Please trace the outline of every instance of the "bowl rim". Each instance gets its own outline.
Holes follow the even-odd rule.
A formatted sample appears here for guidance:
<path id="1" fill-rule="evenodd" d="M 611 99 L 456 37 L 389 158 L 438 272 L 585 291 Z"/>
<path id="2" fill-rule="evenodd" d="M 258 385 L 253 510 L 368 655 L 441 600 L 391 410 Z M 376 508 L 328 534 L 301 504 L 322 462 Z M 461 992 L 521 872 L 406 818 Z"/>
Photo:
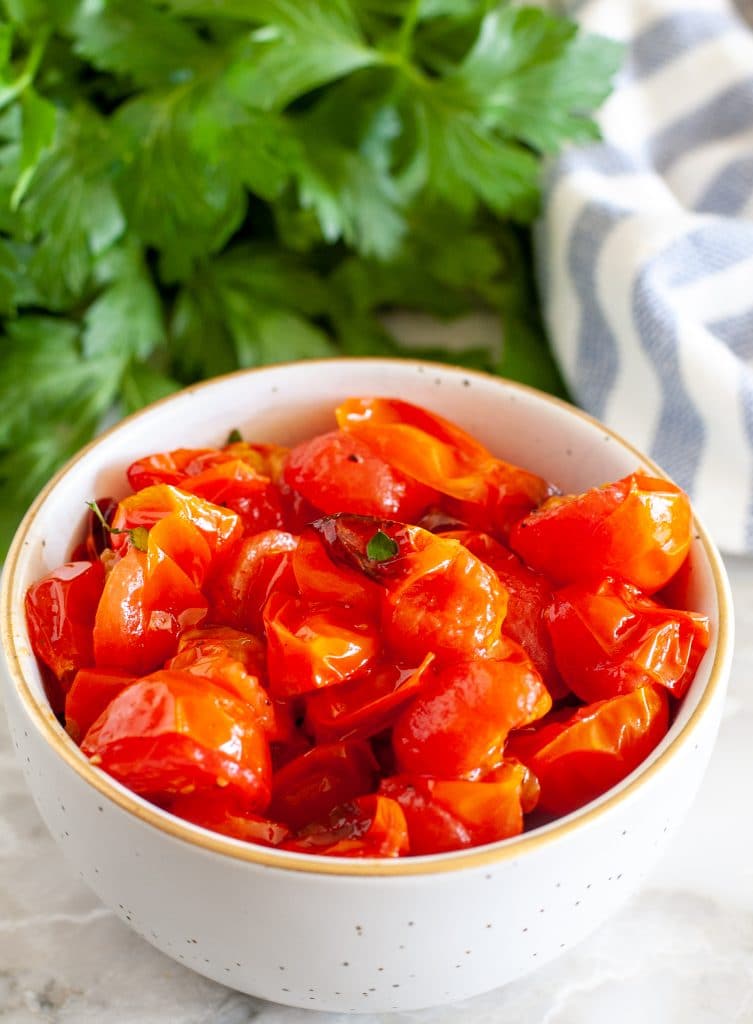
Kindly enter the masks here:
<path id="1" fill-rule="evenodd" d="M 710 566 L 718 607 L 718 631 L 715 655 L 704 691 L 681 731 L 647 764 L 636 769 L 633 777 L 576 811 L 528 833 L 482 846 L 436 854 L 401 858 L 339 858 L 274 849 L 234 839 L 179 819 L 135 794 L 88 761 L 66 733 L 51 710 L 36 699 L 24 675 L 13 632 L 12 583 L 35 515 L 59 482 L 89 452 L 126 425 L 185 394 L 214 387 L 226 380 L 294 367 L 327 366 L 337 362 L 408 367 L 494 382 L 534 397 L 580 418 L 615 440 L 660 478 L 671 479 L 650 458 L 601 421 L 566 401 L 525 384 L 460 366 L 396 357 L 351 357 L 347 356 L 272 364 L 233 372 L 199 382 L 171 394 L 127 416 L 95 438 L 63 465 L 39 493 L 20 523 L 9 550 L 0 585 L 0 636 L 11 681 L 26 713 L 45 741 L 84 782 L 124 811 L 173 838 L 205 850 L 262 867 L 320 875 L 349 876 L 429 876 L 453 871 L 486 867 L 515 858 L 553 842 L 601 818 L 629 798 L 690 743 L 705 713 L 725 684 L 725 668 L 731 656 L 733 627 L 731 594 L 721 557 L 706 529 L 694 513 L 694 528 Z"/>

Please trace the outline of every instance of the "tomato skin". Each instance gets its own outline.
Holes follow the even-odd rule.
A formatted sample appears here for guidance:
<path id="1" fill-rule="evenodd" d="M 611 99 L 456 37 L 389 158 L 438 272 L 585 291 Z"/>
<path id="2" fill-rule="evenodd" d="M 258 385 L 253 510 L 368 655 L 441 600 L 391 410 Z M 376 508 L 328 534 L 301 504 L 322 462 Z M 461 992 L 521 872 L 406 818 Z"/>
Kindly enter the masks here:
<path id="1" fill-rule="evenodd" d="M 181 631 L 202 621 L 206 615 L 208 602 L 196 584 L 162 546 L 176 550 L 171 528 L 173 522 L 176 535 L 192 530 L 201 554 L 206 545 L 200 532 L 190 524 L 172 516 L 155 525 L 149 534 L 146 553 L 129 546 L 108 574 L 94 620 L 93 641 L 96 664 L 101 667 L 121 670 L 139 676 L 156 669 L 176 653 Z M 179 556 L 191 572 L 198 572 L 202 561 L 189 555 L 190 545 L 181 544 Z"/>
<path id="2" fill-rule="evenodd" d="M 393 728 L 393 746 L 400 773 L 426 775 L 446 779 L 476 779 L 501 763 L 508 733 L 541 717 L 551 708 L 551 699 L 538 673 L 523 649 L 512 641 L 505 641 L 504 658 L 452 662 L 439 670 L 434 681 L 423 690 L 401 714 Z"/>
<path id="3" fill-rule="evenodd" d="M 634 473 L 618 481 L 573 497 L 551 499 L 516 525 L 510 536 L 510 546 L 532 568 L 545 574 L 556 584 L 597 583 L 607 576 L 619 578 L 650 594 L 662 588 L 679 569 L 687 554 L 691 542 L 692 519 L 688 496 L 671 482 Z"/>
<path id="4" fill-rule="evenodd" d="M 677 698 L 682 698 L 688 689 L 709 642 L 709 623 L 707 617 L 696 613 L 669 609 L 646 597 L 631 585 L 608 579 L 596 587 L 575 584 L 557 591 L 546 614 L 547 623 L 560 669 L 571 688 L 581 700 L 591 703 L 623 694 L 650 683 L 664 686 Z"/>
<path id="5" fill-rule="evenodd" d="M 67 563 L 49 573 L 30 587 L 25 595 L 25 613 L 31 646 L 36 656 L 51 669 L 59 685 L 52 697 L 55 710 L 62 710 L 62 698 L 70 686 L 77 671 L 94 663 L 92 632 L 96 611 L 104 585 L 104 571 L 101 562 L 78 561 Z"/>
<path id="6" fill-rule="evenodd" d="M 468 522 L 468 509 L 472 518 L 482 509 L 484 529 L 491 523 L 494 530 L 506 534 L 512 524 L 541 502 L 553 490 L 546 481 L 532 473 L 496 458 L 481 444 L 454 424 L 434 413 L 401 400 L 385 398 L 351 398 L 337 408 L 336 416 L 339 427 L 365 443 L 370 450 L 403 474 L 459 502 L 452 510 L 462 521 Z"/>
<path id="7" fill-rule="evenodd" d="M 409 854 L 408 829 L 403 810 L 397 802 L 382 795 L 368 794 L 332 810 L 328 824 L 313 826 L 294 839 L 282 844 L 285 849 L 301 852 L 344 857 L 396 857 Z"/>
<path id="8" fill-rule="evenodd" d="M 199 826 L 230 837 L 268 847 L 277 847 L 289 837 L 290 831 L 286 826 L 267 818 L 261 817 L 248 811 L 234 794 L 226 795 L 227 791 L 199 790 L 188 794 L 179 794 L 171 799 L 165 808 L 174 815 Z"/>
<path id="9" fill-rule="evenodd" d="M 326 823 L 334 808 L 358 797 L 374 791 L 377 777 L 377 765 L 369 745 L 361 741 L 349 741 L 340 743 L 319 745 L 297 757 L 275 773 L 272 785 L 272 797 L 268 812 L 271 816 L 297 831 L 313 823 Z"/>
<path id="10" fill-rule="evenodd" d="M 184 672 L 161 670 L 137 681 L 118 694 L 88 731 L 81 745 L 83 752 L 96 764 L 135 792 L 151 795 L 173 795 L 198 789 L 226 788 L 247 802 L 249 810 L 264 810 L 269 800 L 271 775 L 268 746 L 254 713 L 224 689 Z"/>
<path id="11" fill-rule="evenodd" d="M 444 537 L 456 539 L 494 571 L 508 595 L 507 611 L 502 628 L 503 634 L 513 639 L 525 649 L 540 674 L 553 700 L 563 699 L 569 691 L 559 672 L 544 615 L 552 600 L 552 588 L 546 577 L 527 568 L 513 552 L 486 533 L 469 530 L 454 530 L 441 533 Z"/>
<path id="12" fill-rule="evenodd" d="M 334 431 L 310 439 L 292 449 L 285 464 L 284 477 L 286 483 L 318 510 L 327 514 L 344 512 L 407 521 L 415 519 L 435 499 L 435 492 L 392 468 L 388 461 L 375 455 L 367 444 L 342 431 Z"/>
<path id="13" fill-rule="evenodd" d="M 136 681 L 136 677 L 119 671 L 96 668 L 83 668 L 78 671 L 65 698 L 65 720 L 66 730 L 75 742 L 79 743 L 89 729 L 110 703 L 125 687 Z"/>
<path id="14" fill-rule="evenodd" d="M 520 764 L 506 763 L 498 769 L 493 781 L 446 780 L 417 775 L 400 775 L 381 780 L 379 792 L 397 801 L 404 811 L 408 827 L 411 853 L 415 855 L 440 853 L 498 841 L 519 834 L 523 830 L 522 790 L 527 770 Z"/>
<path id="15" fill-rule="evenodd" d="M 113 518 L 113 528 L 120 530 L 128 530 L 138 527 L 143 527 L 149 530 L 168 515 L 175 514 L 193 524 L 202 535 L 213 557 L 225 550 L 242 535 L 243 529 L 240 517 L 231 511 L 170 485 L 154 485 L 141 490 L 121 501 Z M 111 534 L 112 546 L 116 551 L 127 546 L 127 534 Z"/>
<path id="16" fill-rule="evenodd" d="M 380 650 L 376 626 L 356 610 L 338 606 L 310 607 L 304 602 L 277 592 L 271 595 L 263 612 L 268 647 L 268 668 L 270 691 L 275 697 L 285 698 L 342 682 L 371 668 Z"/>
<path id="17" fill-rule="evenodd" d="M 435 655 L 428 654 L 417 668 L 401 668 L 398 664 L 386 663 L 376 666 L 372 671 L 349 682 L 327 687 L 308 695 L 306 705 L 306 724 L 317 743 L 368 738 L 391 726 L 403 705 L 420 691 L 430 677 L 429 670 Z"/>
<path id="18" fill-rule="evenodd" d="M 610 699 L 582 707 L 567 718 L 512 735 L 504 753 L 520 760 L 536 775 L 541 788 L 539 809 L 557 815 L 567 814 L 601 795 L 628 775 L 646 758 L 666 734 L 669 723 L 669 701 L 666 689 L 649 685 Z"/>
<path id="19" fill-rule="evenodd" d="M 263 636 L 263 609 L 271 593 L 280 591 L 295 593 L 295 583 L 290 558 L 299 542 L 295 536 L 285 531 L 271 530 L 244 539 L 229 550 L 225 556 L 218 560 L 211 574 L 207 589 L 210 605 L 210 617 L 215 622 Z"/>
<path id="20" fill-rule="evenodd" d="M 315 528 L 308 526 L 301 533 L 298 544 L 291 558 L 291 566 L 299 594 L 307 601 L 329 604 L 340 604 L 359 609 L 368 614 L 375 614 L 381 597 L 381 592 L 378 586 L 362 574 L 343 564 L 336 565 L 330 557 L 328 551 Z"/>

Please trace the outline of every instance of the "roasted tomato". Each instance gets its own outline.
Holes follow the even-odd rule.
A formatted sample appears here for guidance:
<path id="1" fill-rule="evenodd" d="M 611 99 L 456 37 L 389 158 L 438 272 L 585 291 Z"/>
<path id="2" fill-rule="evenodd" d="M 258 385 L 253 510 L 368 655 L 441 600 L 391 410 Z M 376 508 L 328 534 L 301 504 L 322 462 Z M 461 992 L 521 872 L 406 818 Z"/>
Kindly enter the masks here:
<path id="1" fill-rule="evenodd" d="M 275 592 L 265 606 L 264 618 L 268 649 L 268 669 L 270 690 L 276 697 L 285 698 L 341 682 L 369 669 L 375 662 L 380 649 L 376 626 L 359 612 L 342 606 L 311 607 L 299 599 Z"/>
<path id="2" fill-rule="evenodd" d="M 249 810 L 264 810 L 270 797 L 270 762 L 267 742 L 254 712 L 226 690 L 186 672 L 162 670 L 132 684 L 119 693 L 87 732 L 81 747 L 90 760 L 134 791 L 153 796 L 169 796 L 201 789 L 228 789 L 245 802 Z"/>
<path id="3" fill-rule="evenodd" d="M 315 824 L 305 829 L 294 839 L 282 844 L 285 849 L 309 853 L 345 857 L 394 857 L 409 854 L 408 829 L 403 810 L 397 802 L 384 796 L 374 794 L 360 797 L 333 810 L 326 824 Z"/>
<path id="4" fill-rule="evenodd" d="M 241 534 L 243 529 L 239 516 L 229 510 L 170 485 L 155 485 L 144 489 L 122 500 L 113 518 L 112 526 L 114 531 L 129 531 L 139 527 L 149 530 L 168 515 L 174 514 L 195 526 L 206 542 L 213 557 L 227 549 Z M 116 550 L 125 547 L 127 532 L 113 533 L 112 545 Z"/>
<path id="5" fill-rule="evenodd" d="M 552 498 L 516 525 L 510 537 L 510 544 L 528 565 L 560 585 L 574 582 L 597 583 L 608 576 L 619 578 L 650 594 L 662 588 L 679 569 L 687 554 L 691 539 L 691 512 L 687 496 L 671 482 L 635 473 L 619 481 L 573 496 Z"/>
<path id="6" fill-rule="evenodd" d="M 407 823 L 411 853 L 418 855 L 442 852 L 493 842 L 519 834 L 523 827 L 523 800 L 527 771 L 522 764 L 512 762 L 499 767 L 492 781 L 443 780 L 424 776 L 401 775 L 382 779 L 379 792 L 397 802 L 403 810 Z M 533 809 L 529 803 L 524 810 Z"/>
<path id="7" fill-rule="evenodd" d="M 331 812 L 340 805 L 374 791 L 377 781 L 377 764 L 368 744 L 358 741 L 319 745 L 285 765 L 274 775 L 272 799 L 269 809 L 271 816 L 297 831 L 313 823 L 327 823 Z"/>
<path id="8" fill-rule="evenodd" d="M 290 557 L 299 541 L 289 532 L 272 530 L 246 538 L 230 549 L 224 557 L 218 560 L 207 587 L 212 620 L 263 636 L 263 609 L 271 593 L 282 591 L 295 593 L 295 584 Z"/>
<path id="9" fill-rule="evenodd" d="M 402 773 L 422 774 L 445 779 L 458 778 L 477 779 L 500 763 L 509 732 L 542 717 L 551 708 L 551 699 L 538 673 L 523 649 L 512 641 L 506 640 L 498 658 L 493 659 L 453 662 L 438 671 L 435 679 L 404 709 L 393 728 L 393 745 L 399 769 Z"/>
<path id="10" fill-rule="evenodd" d="M 519 759 L 533 772 L 541 785 L 539 808 L 552 814 L 565 814 L 596 798 L 631 773 L 658 744 L 667 732 L 669 720 L 669 702 L 666 689 L 648 685 L 626 694 L 580 708 L 557 721 L 510 736 L 505 754 Z"/>
<path id="11" fill-rule="evenodd" d="M 70 686 L 77 671 L 94 663 L 92 632 L 97 607 L 104 587 L 104 571 L 100 562 L 79 561 L 64 564 L 31 586 L 25 595 L 25 611 L 30 640 L 36 656 L 50 668 L 58 684 L 55 693 L 50 695 L 57 710 L 61 710 L 63 696 Z"/>
<path id="12" fill-rule="evenodd" d="M 329 514 L 344 512 L 409 521 L 415 519 L 437 496 L 431 489 L 393 469 L 389 461 L 374 454 L 369 445 L 342 431 L 334 431 L 303 442 L 291 451 L 284 469 L 285 482 L 315 508 Z"/>
<path id="13" fill-rule="evenodd" d="M 567 695 L 568 689 L 559 673 L 555 660 L 550 636 L 543 616 L 552 601 L 552 588 L 546 577 L 527 568 L 513 552 L 487 534 L 468 530 L 443 531 L 442 536 L 458 540 L 483 562 L 493 569 L 508 595 L 507 611 L 502 629 L 503 633 L 517 642 L 525 649 L 540 674 L 553 699 L 557 700 Z"/>
<path id="14" fill-rule="evenodd" d="M 95 668 L 83 668 L 78 671 L 65 698 L 65 720 L 67 733 L 79 744 L 88 730 L 116 696 L 127 686 L 136 681 L 137 677 L 119 671 Z"/>
<path id="15" fill-rule="evenodd" d="M 372 452 L 404 475 L 456 500 L 452 510 L 460 520 L 477 525 L 478 517 L 495 532 L 506 534 L 510 526 L 542 501 L 552 490 L 547 482 L 530 472 L 496 458 L 481 444 L 460 428 L 438 415 L 404 401 L 386 398 L 349 399 L 335 411 L 340 428 L 364 443 Z"/>
<path id="16" fill-rule="evenodd" d="M 430 677 L 429 669 L 435 657 L 429 653 L 417 668 L 408 668 L 392 663 L 383 663 L 353 681 L 327 687 L 308 696 L 306 706 L 306 725 L 318 743 L 357 738 L 367 738 L 391 726 L 403 705 L 420 691 Z"/>
<path id="17" fill-rule="evenodd" d="M 228 794 L 227 789 L 221 791 L 201 789 L 187 794 L 180 794 L 170 799 L 166 807 L 174 815 L 199 826 L 230 837 L 268 847 L 278 846 L 289 837 L 290 831 L 286 826 L 264 817 L 251 813 L 234 793 Z"/>
<path id="18" fill-rule="evenodd" d="M 642 594 L 632 585 L 606 579 L 596 588 L 575 584 L 557 591 L 547 612 L 547 621 L 559 667 L 570 688 L 587 704 L 623 694 L 650 683 L 663 685 L 677 698 L 684 696 L 709 643 L 709 625 L 707 617 L 696 613 L 668 609 Z"/>

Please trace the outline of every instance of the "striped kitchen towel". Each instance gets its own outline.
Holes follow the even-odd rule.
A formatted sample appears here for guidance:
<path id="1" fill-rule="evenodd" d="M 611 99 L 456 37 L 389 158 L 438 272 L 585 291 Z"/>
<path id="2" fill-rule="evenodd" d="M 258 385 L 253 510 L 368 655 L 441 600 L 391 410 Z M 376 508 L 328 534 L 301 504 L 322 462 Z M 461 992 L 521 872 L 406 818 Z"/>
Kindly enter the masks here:
<path id="1" fill-rule="evenodd" d="M 750 0 L 559 0 L 585 29 L 625 41 L 626 61 L 613 94 L 599 114 L 604 142 L 568 152 L 552 166 L 538 242 L 541 287 L 550 335 L 568 386 L 577 402 L 650 454 L 692 495 L 699 513 L 721 547 L 730 552 L 753 551 L 753 41 Z"/>

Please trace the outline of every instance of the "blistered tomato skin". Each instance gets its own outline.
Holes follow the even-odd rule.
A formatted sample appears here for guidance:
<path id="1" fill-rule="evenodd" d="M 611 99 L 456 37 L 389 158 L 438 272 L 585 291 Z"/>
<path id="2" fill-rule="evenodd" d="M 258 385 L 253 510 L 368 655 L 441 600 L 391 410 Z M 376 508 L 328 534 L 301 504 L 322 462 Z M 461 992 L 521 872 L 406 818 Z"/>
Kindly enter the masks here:
<path id="1" fill-rule="evenodd" d="M 100 562 L 77 561 L 65 564 L 47 575 L 28 589 L 25 599 L 26 619 L 32 645 L 37 657 L 50 668 L 60 686 L 57 695 L 58 705 L 77 671 L 94 663 L 92 632 L 96 611 L 104 585 L 104 571 Z"/>
<path id="2" fill-rule="evenodd" d="M 227 788 L 246 801 L 249 809 L 265 809 L 270 797 L 270 762 L 266 740 L 253 712 L 226 691 L 205 680 L 179 670 L 157 672 L 132 684 L 119 693 L 88 731 L 82 743 L 82 749 L 93 762 L 138 793 L 153 795 L 173 795 L 203 789 Z"/>
<path id="3" fill-rule="evenodd" d="M 387 858 L 448 852 L 505 840 L 541 820 L 577 809 L 618 783 L 644 760 L 667 732 L 671 709 L 684 697 L 709 642 L 709 621 L 688 606 L 690 515 L 687 499 L 673 484 L 638 473 L 579 495 L 553 498 L 554 488 L 536 474 L 495 457 L 479 441 L 443 417 L 398 398 L 348 398 L 336 411 L 337 428 L 289 449 L 236 439 L 223 446 L 147 454 L 129 466 L 130 496 L 98 499 L 75 558 L 31 587 L 25 600 L 30 641 L 50 684 L 50 701 L 91 763 L 176 817 L 234 839 L 306 855 L 351 858 Z"/>
<path id="4" fill-rule="evenodd" d="M 644 686 L 629 693 L 581 708 L 566 718 L 511 737 L 505 753 L 520 760 L 534 773 L 541 787 L 539 806 L 541 810 L 558 815 L 569 813 L 596 798 L 626 777 L 650 754 L 667 732 L 669 721 L 669 699 L 665 688 Z"/>
<path id="5" fill-rule="evenodd" d="M 551 699 L 539 675 L 522 648 L 508 640 L 504 658 L 451 663 L 437 673 L 435 680 L 400 715 L 393 730 L 393 746 L 400 771 L 448 779 L 476 779 L 502 762 L 506 739 L 510 731 L 528 724 L 543 716 L 551 708 Z"/>
<path id="6" fill-rule="evenodd" d="M 635 587 L 609 579 L 594 587 L 574 584 L 556 592 L 545 616 L 560 671 L 572 690 L 582 700 L 589 703 L 620 695 L 650 683 L 666 687 L 676 698 L 683 698 L 709 643 L 709 619 L 697 613 L 668 609 L 640 593 Z"/>
<path id="7" fill-rule="evenodd" d="M 634 585 L 650 595 L 666 585 L 682 564 L 688 552 L 691 540 L 692 520 L 688 497 L 671 482 L 636 473 L 616 482 L 578 495 L 551 499 L 516 525 L 510 536 L 510 545 L 529 566 L 543 573 L 556 584 L 599 582 L 607 576 L 616 577 Z"/>
<path id="8" fill-rule="evenodd" d="M 432 489 L 404 476 L 357 438 L 341 431 L 334 431 L 302 443 L 290 451 L 284 470 L 285 481 L 314 507 L 327 514 L 343 512 L 410 521 L 418 517 L 432 502 L 436 495 Z"/>

